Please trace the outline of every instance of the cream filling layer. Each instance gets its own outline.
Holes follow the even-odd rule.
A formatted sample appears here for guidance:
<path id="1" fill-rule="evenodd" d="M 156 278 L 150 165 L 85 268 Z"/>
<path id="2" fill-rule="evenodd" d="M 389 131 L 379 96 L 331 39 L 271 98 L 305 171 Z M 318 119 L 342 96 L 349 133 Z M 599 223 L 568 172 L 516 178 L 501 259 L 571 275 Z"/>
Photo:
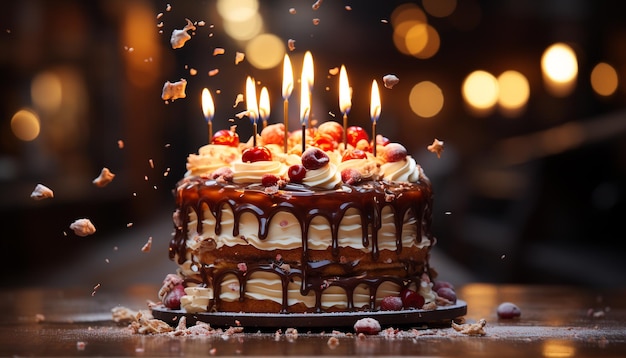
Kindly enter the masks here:
<path id="1" fill-rule="evenodd" d="M 219 235 L 215 233 L 216 219 L 205 203 L 203 209 L 202 232 L 197 232 L 198 218 L 194 210 L 189 211 L 187 246 L 190 250 L 197 250 L 204 240 L 212 239 L 215 243 L 215 249 L 225 246 L 230 247 L 237 245 L 251 245 L 260 250 L 268 251 L 275 250 L 293 250 L 302 248 L 302 232 L 299 222 L 292 213 L 281 211 L 276 213 L 270 222 L 267 236 L 264 240 L 259 237 L 259 223 L 255 215 L 247 212 L 241 215 L 239 225 L 239 236 L 233 237 L 235 219 L 232 210 L 229 206 L 223 207 L 221 214 L 221 231 Z M 362 231 L 362 224 L 360 211 L 354 208 L 350 208 L 346 212 L 339 226 L 338 237 L 338 247 L 349 247 L 367 252 L 371 252 L 372 241 L 370 236 L 368 247 L 363 246 Z M 332 235 L 329 222 L 321 216 L 316 216 L 310 223 L 307 242 L 309 250 L 326 250 L 332 246 Z M 381 214 L 381 227 L 378 232 L 378 249 L 394 251 L 397 249 L 396 242 L 395 214 L 391 206 L 385 206 Z M 402 228 L 402 248 L 417 247 L 421 249 L 429 246 L 431 242 L 423 235 L 418 235 L 416 221 L 412 212 L 406 212 Z"/>
<path id="2" fill-rule="evenodd" d="M 282 304 L 282 282 L 279 276 L 275 274 L 267 272 L 255 272 L 250 275 L 247 281 L 245 293 L 245 297 L 256 300 L 267 300 Z M 347 308 L 347 298 L 346 293 L 342 288 L 335 286 L 330 286 L 323 291 L 322 296 L 321 305 L 324 310 L 331 308 L 343 309 Z M 315 294 L 312 290 L 306 295 L 302 295 L 300 291 L 301 281 L 299 277 L 295 277 L 293 281 L 288 284 L 288 307 L 300 302 L 309 308 L 315 307 Z M 229 302 L 234 302 L 239 300 L 239 281 L 235 275 L 227 275 L 221 285 L 221 290 L 220 299 Z M 399 295 L 400 290 L 400 286 L 392 282 L 387 281 L 382 283 L 376 291 L 376 305 L 378 306 L 383 298 L 390 295 Z M 353 295 L 353 303 L 356 308 L 361 308 L 370 304 L 370 292 L 366 285 L 360 285 L 355 288 Z"/>

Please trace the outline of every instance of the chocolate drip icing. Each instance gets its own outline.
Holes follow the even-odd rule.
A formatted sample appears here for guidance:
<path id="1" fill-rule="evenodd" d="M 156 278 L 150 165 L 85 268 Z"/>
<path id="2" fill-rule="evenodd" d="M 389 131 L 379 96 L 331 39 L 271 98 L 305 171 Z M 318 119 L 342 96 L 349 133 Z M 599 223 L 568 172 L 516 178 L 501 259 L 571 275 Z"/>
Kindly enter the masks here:
<path id="1" fill-rule="evenodd" d="M 266 241 L 272 219 L 281 210 L 290 213 L 299 220 L 302 236 L 302 246 L 300 262 L 287 262 L 290 270 L 286 270 L 275 262 L 246 262 L 247 268 L 245 272 L 234 268 L 218 270 L 213 268 L 213 263 L 194 263 L 200 272 L 204 285 L 214 287 L 214 297 L 213 308 L 219 310 L 221 283 L 228 274 L 234 274 L 239 280 L 240 298 L 243 299 L 247 280 L 253 272 L 270 272 L 279 276 L 282 282 L 282 312 L 288 312 L 288 285 L 296 277 L 300 277 L 302 283 L 300 290 L 304 296 L 312 290 L 315 294 L 315 312 L 322 311 L 322 291 L 331 286 L 339 286 L 346 292 L 348 310 L 354 310 L 353 293 L 357 285 L 366 285 L 370 291 L 370 310 L 375 308 L 376 291 L 383 282 L 390 281 L 402 287 L 411 282 L 419 283 L 419 276 L 428 270 L 426 261 L 407 259 L 402 260 L 406 276 L 372 276 L 365 272 L 354 272 L 355 262 L 340 262 L 339 227 L 342 219 L 351 207 L 361 212 L 362 238 L 363 247 L 370 247 L 372 262 L 379 261 L 378 232 L 382 224 L 382 212 L 385 207 L 390 207 L 394 214 L 397 255 L 402 252 L 402 235 L 404 219 L 408 212 L 416 218 L 418 241 L 425 235 L 434 245 L 434 238 L 430 235 L 432 195 L 430 183 L 425 179 L 417 183 L 399 183 L 383 181 L 372 181 L 356 186 L 346 185 L 336 190 L 316 190 L 303 185 L 291 184 L 275 193 L 268 193 L 260 185 L 237 185 L 230 183 L 223 183 L 199 177 L 191 177 L 180 182 L 176 194 L 176 203 L 181 221 L 170 244 L 169 257 L 182 265 L 188 258 L 186 243 L 188 237 L 189 213 L 193 211 L 197 217 L 197 235 L 201 234 L 204 211 L 209 210 L 216 219 L 215 235 L 221 235 L 222 209 L 229 205 L 234 215 L 233 237 L 239 236 L 239 224 L 243 213 L 252 213 L 258 220 L 258 238 Z M 332 260 L 311 261 L 309 257 L 308 236 L 311 221 L 318 216 L 325 218 L 330 226 Z M 323 275 L 325 271 L 336 267 L 344 275 L 336 276 Z"/>

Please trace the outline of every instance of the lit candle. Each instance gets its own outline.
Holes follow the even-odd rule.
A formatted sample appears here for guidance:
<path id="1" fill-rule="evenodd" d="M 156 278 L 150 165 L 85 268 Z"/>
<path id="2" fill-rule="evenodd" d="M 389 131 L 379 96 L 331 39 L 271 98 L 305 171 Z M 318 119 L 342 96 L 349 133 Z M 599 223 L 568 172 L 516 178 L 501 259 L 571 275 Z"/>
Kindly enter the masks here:
<path id="1" fill-rule="evenodd" d="M 259 110 L 260 116 L 262 120 L 263 127 L 264 129 L 267 125 L 267 121 L 269 117 L 270 113 L 270 102 L 269 95 L 268 91 L 266 87 L 262 87 L 260 94 L 259 103 Z"/>
<path id="2" fill-rule="evenodd" d="M 253 79 L 248 75 L 246 82 L 246 102 L 248 115 L 251 120 L 253 124 L 253 145 L 256 146 L 257 125 L 258 113 L 258 108 L 257 104 L 255 83 Z"/>
<path id="3" fill-rule="evenodd" d="M 287 153 L 288 149 L 288 101 L 293 89 L 293 72 L 289 56 L 286 53 L 284 57 L 283 70 L 282 95 L 284 102 L 284 153 Z"/>
<path id="4" fill-rule="evenodd" d="M 343 116 L 343 136 L 344 150 L 347 150 L 347 116 L 351 108 L 351 97 L 349 84 L 346 70 L 344 65 L 342 65 L 340 70 L 339 81 L 339 104 L 341 112 Z"/>
<path id="5" fill-rule="evenodd" d="M 203 113 L 208 125 L 208 143 L 211 144 L 213 132 L 212 127 L 212 121 L 214 114 L 214 103 L 210 92 L 207 88 L 203 88 L 202 95 L 201 97 Z"/>
<path id="6" fill-rule="evenodd" d="M 300 112 L 300 116 L 302 128 L 302 152 L 304 152 L 306 148 L 306 128 L 308 120 L 309 120 L 311 103 L 310 102 L 311 99 L 310 94 L 310 88 L 308 80 L 309 73 L 307 72 L 312 72 L 313 70 L 312 66 L 308 66 L 305 59 L 305 64 L 302 71 L 301 78 L 301 91 Z M 305 57 L 306 60 L 306 54 Z"/>
<path id="7" fill-rule="evenodd" d="M 372 84 L 371 93 L 370 111 L 370 115 L 372 122 L 372 128 L 373 148 L 373 152 L 374 158 L 376 155 L 376 125 L 380 115 L 381 111 L 381 103 L 379 91 L 377 81 L 373 80 Z"/>
<path id="8" fill-rule="evenodd" d="M 308 116 L 310 117 L 312 113 L 312 94 L 314 83 L 314 67 L 312 55 L 310 51 L 307 51 L 304 56 L 303 63 L 303 69 L 302 71 L 303 75 L 303 79 L 305 79 L 308 86 L 308 92 L 309 100 L 308 98 L 309 107 Z"/>

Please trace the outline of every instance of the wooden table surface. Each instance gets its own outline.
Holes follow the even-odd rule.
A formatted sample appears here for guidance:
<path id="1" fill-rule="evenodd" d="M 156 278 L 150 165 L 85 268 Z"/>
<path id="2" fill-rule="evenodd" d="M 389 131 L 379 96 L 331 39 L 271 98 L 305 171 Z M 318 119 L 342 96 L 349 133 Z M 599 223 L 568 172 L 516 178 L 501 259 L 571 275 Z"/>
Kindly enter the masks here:
<path id="1" fill-rule="evenodd" d="M 457 293 L 468 305 L 466 322 L 474 322 L 484 318 L 487 322 L 485 336 L 470 336 L 459 333 L 448 326 L 442 327 L 387 329 L 376 336 L 356 337 L 350 329 L 312 333 L 298 332 L 297 336 L 274 332 L 222 333 L 205 336 L 134 335 L 126 325 L 112 322 L 111 308 L 121 306 L 136 310 L 145 309 L 147 300 L 155 297 L 158 286 L 138 286 L 117 292 L 96 291 L 92 296 L 92 289 L 5 289 L 0 294 L 0 306 L 4 313 L 0 318 L 0 356 L 162 356 L 219 355 L 265 356 L 292 355 L 303 356 L 388 355 L 485 357 L 626 357 L 626 289 L 598 290 L 575 287 L 496 285 L 475 283 L 458 288 Z M 497 318 L 496 307 L 503 301 L 515 302 L 523 312 L 519 319 L 505 320 Z"/>

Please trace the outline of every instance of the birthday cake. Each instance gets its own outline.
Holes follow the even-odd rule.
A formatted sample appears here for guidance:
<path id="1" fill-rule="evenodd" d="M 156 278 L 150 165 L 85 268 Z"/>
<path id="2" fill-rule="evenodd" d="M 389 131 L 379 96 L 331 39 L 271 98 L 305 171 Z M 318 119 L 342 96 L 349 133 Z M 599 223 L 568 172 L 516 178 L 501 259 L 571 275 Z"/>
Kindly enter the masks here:
<path id="1" fill-rule="evenodd" d="M 254 143 L 240 143 L 236 132 L 222 129 L 212 137 L 212 141 L 187 158 L 187 172 L 174 189 L 176 206 L 173 218 L 175 230 L 169 246 L 169 256 L 178 266 L 178 270 L 165 278 L 158 295 L 165 307 L 190 312 L 261 312 L 268 313 L 369 311 L 411 309 L 432 309 L 454 302 L 438 295 L 432 288 L 436 272 L 429 266 L 429 253 L 435 242 L 430 228 L 433 197 L 430 182 L 421 168 L 402 145 L 379 136 L 376 144 L 370 142 L 367 133 L 360 127 L 348 127 L 342 144 L 344 128 L 331 120 L 306 131 L 305 146 L 301 146 L 302 134 L 289 133 L 286 147 L 283 124 L 268 125 Z"/>

